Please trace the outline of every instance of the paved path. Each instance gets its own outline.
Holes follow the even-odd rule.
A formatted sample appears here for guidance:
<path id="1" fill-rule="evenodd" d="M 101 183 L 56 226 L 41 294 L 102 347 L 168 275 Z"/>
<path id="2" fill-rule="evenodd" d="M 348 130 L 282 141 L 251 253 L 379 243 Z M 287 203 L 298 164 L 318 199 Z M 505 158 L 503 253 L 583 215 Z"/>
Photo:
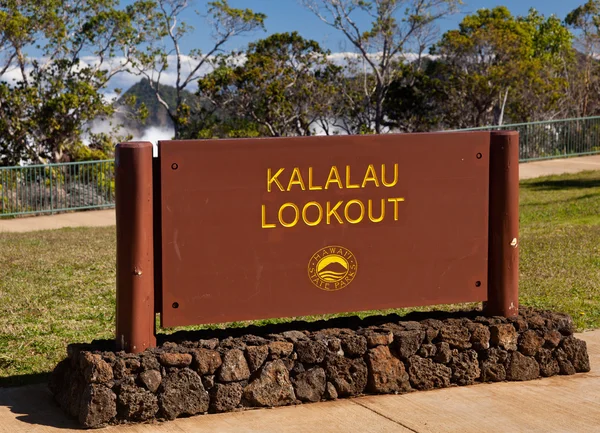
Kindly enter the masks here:
<path id="1" fill-rule="evenodd" d="M 519 164 L 520 179 L 528 179 L 543 176 L 567 173 L 574 173 L 589 170 L 600 170 L 600 155 L 595 155 L 591 156 L 537 161 Z"/>
<path id="2" fill-rule="evenodd" d="M 560 376 L 527 382 L 512 382 L 477 385 L 401 395 L 372 396 L 297 406 L 193 417 L 159 424 L 112 427 L 100 430 L 104 433 L 213 433 L 337 433 L 358 432 L 381 433 L 393 432 L 434 433 L 503 433 L 507 432 L 548 433 L 585 433 L 600 432 L 600 330 L 577 335 L 587 341 L 592 369 L 590 373 L 567 376 Z M 44 385 L 0 389 L 0 433 L 41 433 L 76 432 L 76 424 L 64 416 L 53 402 Z"/>
<path id="3" fill-rule="evenodd" d="M 55 215 L 9 219 L 0 219 L 0 232 L 23 232 L 56 229 L 65 227 L 98 226 L 109 226 L 115 224 L 115 212 L 113 208 L 108 210 L 77 212 Z M 592 156 L 532 162 L 520 164 L 520 179 L 526 179 L 554 174 L 571 173 L 588 170 L 600 170 L 600 155 Z"/>

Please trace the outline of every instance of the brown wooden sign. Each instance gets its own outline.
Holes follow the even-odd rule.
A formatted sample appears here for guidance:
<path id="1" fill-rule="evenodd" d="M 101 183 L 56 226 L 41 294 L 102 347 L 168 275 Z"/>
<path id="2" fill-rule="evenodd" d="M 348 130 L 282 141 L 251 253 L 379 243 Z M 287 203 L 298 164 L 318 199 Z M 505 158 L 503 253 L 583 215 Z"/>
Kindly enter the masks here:
<path id="1" fill-rule="evenodd" d="M 490 291 L 500 285 L 515 292 L 516 244 L 508 249 L 503 245 L 517 240 L 515 188 L 518 188 L 518 135 L 471 132 L 453 133 L 234 140 L 160 141 L 159 156 L 154 168 L 153 215 L 154 236 L 152 296 L 156 285 L 156 311 L 161 313 L 161 325 L 167 327 L 212 323 L 490 300 Z M 508 303 L 506 296 L 494 300 L 493 306 L 507 316 L 516 313 L 516 299 L 513 292 Z M 140 346 L 132 343 L 117 330 L 122 346 L 134 351 Z M 136 267 L 133 262 L 120 267 Z"/>

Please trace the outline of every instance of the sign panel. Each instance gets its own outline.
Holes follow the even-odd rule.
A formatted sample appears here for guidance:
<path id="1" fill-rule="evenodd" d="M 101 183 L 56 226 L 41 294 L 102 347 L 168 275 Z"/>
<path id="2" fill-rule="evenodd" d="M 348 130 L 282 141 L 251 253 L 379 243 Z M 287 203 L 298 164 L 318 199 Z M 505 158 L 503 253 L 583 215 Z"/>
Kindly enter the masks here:
<path id="1" fill-rule="evenodd" d="M 484 132 L 229 140 L 165 141 L 159 142 L 161 243 L 162 326 L 168 327 L 232 321 L 298 316 L 486 300 L 487 284 L 490 133 Z"/>

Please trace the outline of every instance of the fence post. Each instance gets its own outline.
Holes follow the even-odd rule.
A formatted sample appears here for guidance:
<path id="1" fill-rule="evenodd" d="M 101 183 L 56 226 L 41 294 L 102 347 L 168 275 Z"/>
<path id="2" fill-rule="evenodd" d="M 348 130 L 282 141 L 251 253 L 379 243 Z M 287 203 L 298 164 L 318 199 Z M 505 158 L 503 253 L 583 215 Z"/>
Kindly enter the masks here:
<path id="1" fill-rule="evenodd" d="M 153 145 L 148 142 L 132 142 L 119 144 L 116 149 L 115 158 L 116 177 L 115 182 L 115 194 L 117 233 L 117 285 L 116 322 L 116 344 L 119 349 L 134 353 L 138 353 L 156 345 L 155 332 L 154 290 L 153 227 L 153 183 L 152 179 Z"/>
<path id="2" fill-rule="evenodd" d="M 518 315 L 518 268 L 519 260 L 518 255 L 519 195 L 519 134 L 515 131 L 492 131 L 490 140 L 489 221 L 488 280 L 488 299 L 485 305 L 485 314 L 513 317 Z"/>

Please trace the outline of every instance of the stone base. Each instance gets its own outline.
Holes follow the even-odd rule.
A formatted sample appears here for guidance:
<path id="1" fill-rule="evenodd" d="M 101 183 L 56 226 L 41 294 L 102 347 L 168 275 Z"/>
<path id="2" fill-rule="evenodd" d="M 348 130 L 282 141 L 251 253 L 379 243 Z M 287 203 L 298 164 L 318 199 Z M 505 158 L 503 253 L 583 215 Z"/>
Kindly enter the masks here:
<path id="1" fill-rule="evenodd" d="M 377 393 L 401 393 L 485 382 L 530 380 L 560 374 L 571 374 L 590 371 L 586 343 L 573 336 L 574 324 L 568 315 L 522 308 L 519 318 L 479 317 L 480 312 L 454 313 L 418 313 L 401 318 L 396 315 L 363 319 L 345 318 L 313 323 L 298 323 L 219 331 L 174 334 L 156 348 L 137 355 L 111 351 L 112 342 L 95 342 L 90 345 L 70 345 L 68 358 L 59 363 L 51 377 L 50 388 L 61 407 L 85 427 L 96 428 L 111 424 L 175 419 L 180 416 L 239 410 L 246 408 L 280 406 Z"/>

